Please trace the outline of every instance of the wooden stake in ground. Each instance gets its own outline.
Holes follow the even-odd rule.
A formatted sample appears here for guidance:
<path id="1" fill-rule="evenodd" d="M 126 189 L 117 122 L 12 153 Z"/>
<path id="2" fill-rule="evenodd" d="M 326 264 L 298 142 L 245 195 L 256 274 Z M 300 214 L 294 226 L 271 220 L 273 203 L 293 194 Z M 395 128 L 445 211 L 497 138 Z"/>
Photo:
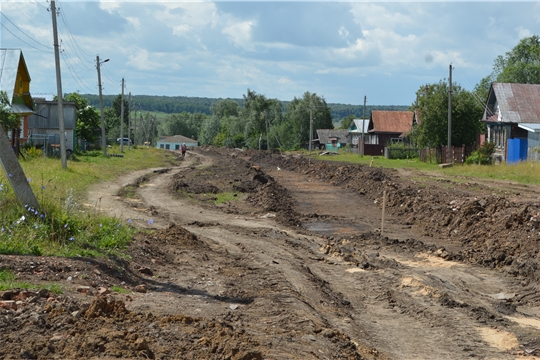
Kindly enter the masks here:
<path id="1" fill-rule="evenodd" d="M 383 191 L 383 204 L 382 211 L 381 228 L 381 236 L 383 235 L 384 227 L 385 212 L 386 202 L 386 191 Z"/>
<path id="2" fill-rule="evenodd" d="M 11 146 L 8 138 L 1 125 L 0 128 L 0 161 L 3 168 L 13 189 L 18 201 L 23 205 L 27 205 L 33 208 L 39 208 L 38 202 L 32 190 L 21 166 Z"/>

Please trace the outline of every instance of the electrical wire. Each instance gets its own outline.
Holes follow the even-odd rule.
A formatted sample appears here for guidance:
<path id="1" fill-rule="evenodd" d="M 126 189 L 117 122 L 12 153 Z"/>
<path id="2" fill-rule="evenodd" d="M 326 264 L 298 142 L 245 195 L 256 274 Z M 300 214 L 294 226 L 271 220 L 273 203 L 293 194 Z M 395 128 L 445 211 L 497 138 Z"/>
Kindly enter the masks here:
<path id="1" fill-rule="evenodd" d="M 475 94 L 474 89 L 471 89 L 471 86 L 463 76 L 462 77 L 459 71 L 457 73 L 458 76 L 465 84 L 470 90 L 469 91 L 473 96 L 473 97 L 476 101 L 482 107 L 486 113 L 486 115 L 492 116 L 495 114 L 487 107 L 486 102 L 482 100 Z M 452 67 L 454 75 L 456 73 L 454 67 Z"/>
<path id="2" fill-rule="evenodd" d="M 48 12 L 49 10 L 50 9 L 46 6 L 36 1 L 34 1 L 30 0 L 30 2 L 40 6 L 46 9 L 47 9 Z"/>
<path id="3" fill-rule="evenodd" d="M 104 74 L 106 78 L 108 78 L 111 83 L 118 83 L 118 81 L 114 79 L 114 77 L 109 71 L 106 66 L 101 68 L 104 69 L 103 75 Z"/>
<path id="4" fill-rule="evenodd" d="M 87 89 L 92 92 L 93 90 L 84 84 L 84 83 L 79 76 L 75 70 L 70 62 L 68 57 L 67 56 L 64 52 L 61 52 L 62 57 L 63 57 L 68 69 L 78 86 L 82 88 L 83 87 Z"/>
<path id="5" fill-rule="evenodd" d="M 51 54 L 53 53 L 52 51 L 48 51 L 41 49 L 38 48 L 30 44 L 29 44 L 16 35 L 5 26 L 4 24 L 0 23 L 1 26 L 16 38 L 25 44 L 34 49 L 45 53 Z"/>
<path id="6" fill-rule="evenodd" d="M 87 59 L 93 57 L 89 55 L 78 45 L 73 35 L 68 22 L 65 16 L 63 11 L 59 11 L 60 15 L 65 26 L 70 39 L 75 46 L 74 47 L 75 52 L 79 58 L 86 56 L 86 59 L 84 59 L 88 62 L 94 62 L 92 61 Z"/>
<path id="7" fill-rule="evenodd" d="M 23 11 L 18 8 L 20 7 L 15 6 L 15 10 L 16 8 L 18 12 L 22 15 L 33 25 L 37 28 L 41 27 L 39 26 L 28 17 Z M 14 3 L 12 4 L 16 4 L 18 3 Z"/>

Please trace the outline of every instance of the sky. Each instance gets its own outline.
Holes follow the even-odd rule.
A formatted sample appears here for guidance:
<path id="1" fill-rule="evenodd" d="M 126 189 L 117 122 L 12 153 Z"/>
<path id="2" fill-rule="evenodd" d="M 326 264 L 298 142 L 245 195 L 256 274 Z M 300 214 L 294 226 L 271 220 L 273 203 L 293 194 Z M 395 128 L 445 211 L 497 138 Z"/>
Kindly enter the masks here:
<path id="1" fill-rule="evenodd" d="M 495 58 L 511 50 L 523 38 L 540 33 L 540 2 L 477 2 L 457 1 L 453 2 L 295 1 L 188 2 L 184 1 L 64 1 L 56 1 L 62 89 L 63 93 L 98 94 L 97 58 L 110 60 L 100 64 L 103 95 L 121 94 L 124 77 L 124 94 L 225 98 L 242 98 L 249 89 L 270 98 L 288 101 L 302 97 L 305 92 L 316 93 L 330 103 L 362 105 L 365 97 L 368 105 L 412 105 L 420 86 L 447 80 L 451 63 L 453 81 L 469 91 L 491 72 Z M 0 48 L 21 48 L 31 77 L 31 92 L 34 97 L 57 95 L 51 2 L 43 0 L 0 0 Z"/>

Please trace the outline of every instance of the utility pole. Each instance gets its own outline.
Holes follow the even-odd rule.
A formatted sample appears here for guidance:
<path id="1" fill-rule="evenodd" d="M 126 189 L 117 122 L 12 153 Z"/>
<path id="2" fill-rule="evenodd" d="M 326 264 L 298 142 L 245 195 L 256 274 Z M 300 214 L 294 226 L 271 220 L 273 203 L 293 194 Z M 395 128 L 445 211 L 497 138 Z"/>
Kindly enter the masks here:
<path id="1" fill-rule="evenodd" d="M 365 126 L 364 122 L 365 122 L 366 102 L 367 98 L 368 97 L 364 96 L 363 116 L 362 127 L 362 132 L 361 145 L 362 143 L 361 150 L 361 155 L 363 158 L 364 154 L 364 132 Z"/>
<path id="2" fill-rule="evenodd" d="M 121 106 L 120 125 L 120 140 L 121 138 L 120 145 L 120 151 L 123 152 L 123 144 L 124 140 L 123 136 L 124 114 L 124 78 L 122 78 L 122 83 L 121 102 Z"/>
<path id="3" fill-rule="evenodd" d="M 64 121 L 63 100 L 60 65 L 59 49 L 57 29 L 57 25 L 56 21 L 57 11 L 55 5 L 55 0 L 51 0 L 52 26 L 53 24 L 54 51 L 55 55 L 56 73 L 57 89 L 58 113 L 60 149 L 62 168 L 65 169 L 67 168 L 66 150 L 65 127 Z"/>
<path id="4" fill-rule="evenodd" d="M 102 62 L 100 62 L 99 55 L 97 55 L 96 58 L 96 63 L 98 78 L 99 97 L 100 101 L 101 128 L 103 154 L 106 158 L 107 154 L 107 145 L 105 129 L 103 104 L 102 91 L 101 77 L 100 68 L 101 63 L 107 62 L 110 60 L 108 59 L 107 59 Z"/>
<path id="5" fill-rule="evenodd" d="M 448 104 L 448 134 L 447 155 L 447 162 L 450 157 L 451 141 L 451 133 L 452 111 L 452 64 L 450 64 L 449 67 L 449 83 Z"/>
<path id="6" fill-rule="evenodd" d="M 131 123 L 132 105 L 132 101 L 131 92 L 129 92 L 129 107 L 128 126 L 128 150 L 130 150 L 131 138 L 130 139 L 131 131 Z"/>
<path id="7" fill-rule="evenodd" d="M 267 112 L 265 109 L 264 113 L 265 117 L 266 133 L 267 146 L 267 150 L 270 150 L 269 138 L 268 129 L 268 125 Z"/>
<path id="8" fill-rule="evenodd" d="M 309 146 L 309 152 L 311 156 L 312 144 L 312 128 L 313 124 L 312 113 L 312 106 L 311 97 L 310 100 L 310 123 Z"/>

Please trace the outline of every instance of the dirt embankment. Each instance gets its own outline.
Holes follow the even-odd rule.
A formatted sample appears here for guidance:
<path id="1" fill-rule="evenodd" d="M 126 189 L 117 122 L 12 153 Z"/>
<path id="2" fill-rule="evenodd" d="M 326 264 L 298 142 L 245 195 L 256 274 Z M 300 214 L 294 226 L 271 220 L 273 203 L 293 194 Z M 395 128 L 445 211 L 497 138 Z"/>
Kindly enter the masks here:
<path id="1" fill-rule="evenodd" d="M 387 209 L 401 224 L 414 226 L 423 235 L 433 238 L 437 237 L 439 242 L 447 241 L 460 244 L 462 249 L 457 251 L 442 249 L 439 255 L 449 260 L 466 261 L 492 268 L 499 268 L 511 274 L 523 276 L 538 281 L 540 264 L 538 257 L 540 240 L 540 202 L 534 188 L 523 194 L 509 191 L 509 198 L 494 193 L 493 188 L 470 181 L 466 182 L 456 182 L 441 178 L 424 182 L 400 177 L 397 171 L 370 167 L 361 165 L 340 164 L 310 160 L 300 157 L 261 153 L 251 158 L 254 163 L 268 164 L 302 174 L 350 190 L 375 202 L 382 206 L 383 192 L 386 191 L 388 200 Z"/>

